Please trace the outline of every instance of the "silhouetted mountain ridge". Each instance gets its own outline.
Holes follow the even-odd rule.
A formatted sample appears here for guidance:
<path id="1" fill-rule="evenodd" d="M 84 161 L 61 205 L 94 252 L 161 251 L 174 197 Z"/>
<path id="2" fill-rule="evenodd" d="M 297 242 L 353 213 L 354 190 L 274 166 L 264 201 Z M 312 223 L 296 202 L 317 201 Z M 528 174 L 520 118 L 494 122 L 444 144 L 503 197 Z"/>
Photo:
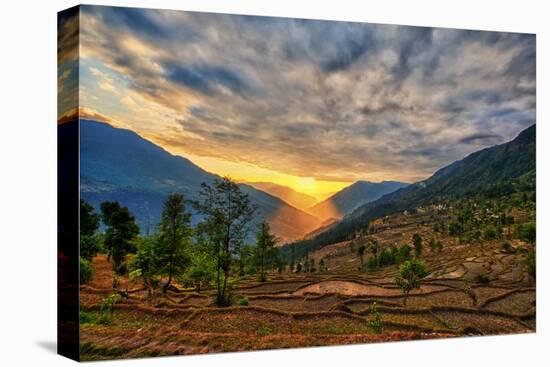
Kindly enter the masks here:
<path id="1" fill-rule="evenodd" d="M 187 200 L 198 200 L 201 182 L 211 183 L 217 176 L 202 169 L 187 159 L 170 153 L 132 131 L 113 127 L 105 123 L 87 120 L 80 120 L 80 162 L 81 196 L 97 208 L 103 200 L 117 200 L 130 209 L 143 232 L 147 232 L 147 228 L 153 229 L 160 218 L 163 203 L 170 192 L 181 192 Z M 248 194 L 252 203 L 258 205 L 258 213 L 256 222 L 264 218 L 269 221 L 274 232 L 284 240 L 300 237 L 317 227 L 320 221 L 315 217 L 289 205 L 279 198 L 244 184 L 240 184 L 241 190 Z M 194 223 L 199 219 L 195 214 Z M 67 127 L 61 124 L 60 129 Z"/>
<path id="2" fill-rule="evenodd" d="M 300 209 L 305 210 L 309 208 L 317 202 L 315 198 L 309 195 L 296 191 L 289 187 L 269 182 L 250 182 L 246 183 L 258 189 L 273 195 L 283 200 L 289 204 Z"/>

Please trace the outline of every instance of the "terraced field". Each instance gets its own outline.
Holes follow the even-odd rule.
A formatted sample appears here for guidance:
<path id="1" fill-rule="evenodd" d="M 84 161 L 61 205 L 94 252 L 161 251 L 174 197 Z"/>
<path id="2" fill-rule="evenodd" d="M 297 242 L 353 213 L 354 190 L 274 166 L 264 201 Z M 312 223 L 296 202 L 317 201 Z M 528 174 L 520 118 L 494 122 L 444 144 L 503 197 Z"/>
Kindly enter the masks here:
<path id="1" fill-rule="evenodd" d="M 349 248 L 349 243 L 340 243 L 325 247 L 311 257 L 328 259 L 328 269 L 324 272 L 271 274 L 267 282 L 261 283 L 252 277 L 239 279 L 232 288 L 236 306 L 224 308 L 214 307 L 214 289 L 206 289 L 198 293 L 190 289 L 170 290 L 165 294 L 157 290 L 150 300 L 143 285 L 123 278 L 119 289 L 128 290 L 127 297 L 122 297 L 113 308 L 113 316 L 109 322 L 104 322 L 101 301 L 113 291 L 111 266 L 103 255 L 93 259 L 95 277 L 91 283 L 81 287 L 81 352 L 84 360 L 251 350 L 375 342 L 461 336 L 534 332 L 536 325 L 536 288 L 525 272 L 523 247 L 527 244 L 511 240 L 515 253 L 505 252 L 497 241 L 480 244 L 458 244 L 454 239 L 441 237 L 445 247 L 440 251 L 426 250 L 422 257 L 430 272 L 420 290 L 412 291 L 404 307 L 402 291 L 396 287 L 393 280 L 398 269 L 397 265 L 366 271 L 358 271 L 359 259 Z M 413 221 L 396 229 L 385 229 L 376 234 L 383 247 L 392 243 L 395 237 L 408 239 L 413 231 L 427 231 L 429 223 L 422 227 Z M 376 325 L 376 316 L 372 309 L 375 304 L 382 325 Z"/>

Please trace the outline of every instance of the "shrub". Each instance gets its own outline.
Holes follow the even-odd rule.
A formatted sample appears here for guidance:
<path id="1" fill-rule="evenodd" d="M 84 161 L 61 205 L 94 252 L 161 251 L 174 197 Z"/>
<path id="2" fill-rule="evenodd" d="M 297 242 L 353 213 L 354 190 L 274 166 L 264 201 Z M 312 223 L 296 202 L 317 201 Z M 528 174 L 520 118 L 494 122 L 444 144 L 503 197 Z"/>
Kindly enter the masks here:
<path id="1" fill-rule="evenodd" d="M 372 306 L 369 309 L 369 315 L 373 315 L 373 320 L 369 321 L 368 322 L 369 327 L 373 330 L 374 333 L 380 334 L 383 330 L 383 325 L 380 312 L 378 311 L 376 306 L 376 302 L 374 302 Z"/>
<path id="2" fill-rule="evenodd" d="M 463 231 L 463 225 L 458 222 L 454 222 L 449 225 L 449 235 L 454 236 L 459 236 Z"/>
<path id="3" fill-rule="evenodd" d="M 246 298 L 241 298 L 238 303 L 239 306 L 248 306 L 249 304 L 249 299 L 245 297 Z"/>
<path id="4" fill-rule="evenodd" d="M 266 336 L 270 334 L 271 333 L 271 329 L 269 327 L 261 326 L 257 329 L 257 333 L 261 336 Z"/>
<path id="5" fill-rule="evenodd" d="M 474 326 L 466 326 L 461 329 L 460 332 L 463 335 L 483 335 L 483 332 L 478 328 Z"/>
<path id="6" fill-rule="evenodd" d="M 113 316 L 114 308 L 115 305 L 121 298 L 120 294 L 116 293 L 113 293 L 103 299 L 101 305 L 100 311 L 105 315 Z"/>
<path id="7" fill-rule="evenodd" d="M 522 240 L 529 243 L 535 243 L 536 239 L 536 224 L 533 222 L 529 222 L 527 223 L 521 224 L 517 226 L 517 237 Z"/>
<path id="8" fill-rule="evenodd" d="M 80 256 L 88 260 L 90 260 L 99 252 L 100 248 L 100 242 L 99 235 L 96 234 L 92 235 L 80 235 Z"/>
<path id="9" fill-rule="evenodd" d="M 91 313 L 84 311 L 81 310 L 79 314 L 79 325 L 88 324 L 94 323 L 95 319 L 94 315 L 91 314 Z"/>
<path id="10" fill-rule="evenodd" d="M 534 279 L 536 279 L 536 254 L 534 248 L 527 253 L 527 254 L 525 262 L 526 264 L 528 275 Z"/>
<path id="11" fill-rule="evenodd" d="M 477 282 L 483 284 L 488 284 L 490 281 L 489 277 L 485 274 L 479 274 L 477 277 Z"/>
<path id="12" fill-rule="evenodd" d="M 88 260 L 82 257 L 80 257 L 80 283 L 83 284 L 90 282 L 93 278 L 93 269 L 91 261 Z"/>
<path id="13" fill-rule="evenodd" d="M 503 242 L 501 246 L 504 252 L 505 251 L 507 253 L 514 253 L 516 252 L 514 247 L 511 246 L 509 242 Z"/>
<path id="14" fill-rule="evenodd" d="M 494 226 L 488 226 L 484 229 L 483 234 L 483 238 L 486 240 L 491 240 L 496 238 L 497 236 L 497 232 Z"/>

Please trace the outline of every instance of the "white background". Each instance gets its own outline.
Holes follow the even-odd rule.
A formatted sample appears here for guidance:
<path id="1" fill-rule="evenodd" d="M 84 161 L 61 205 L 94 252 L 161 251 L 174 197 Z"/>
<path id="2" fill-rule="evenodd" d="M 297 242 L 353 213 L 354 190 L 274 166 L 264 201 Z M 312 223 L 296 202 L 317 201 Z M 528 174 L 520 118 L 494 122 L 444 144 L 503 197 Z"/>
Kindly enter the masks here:
<path id="1" fill-rule="evenodd" d="M 74 363 L 55 354 L 56 320 L 56 12 L 78 3 L 74 1 L 52 0 L 41 1 L 3 0 L 0 16 L 0 130 L 0 365 L 5 366 L 62 366 Z M 537 120 L 538 236 L 538 333 L 529 335 L 472 338 L 240 353 L 109 362 L 105 365 L 130 366 L 213 366 L 344 366 L 390 365 L 455 366 L 497 366 L 548 365 L 550 343 L 549 298 L 548 244 L 549 234 L 548 162 L 550 145 L 542 143 L 550 137 L 547 121 L 549 114 L 548 105 L 540 102 L 550 100 L 548 91 L 550 68 L 550 40 L 548 10 L 544 8 L 545 1 L 425 0 L 334 1 L 310 0 L 164 0 L 132 1 L 113 0 L 105 2 L 92 0 L 88 3 L 325 19 L 537 33 Z"/>

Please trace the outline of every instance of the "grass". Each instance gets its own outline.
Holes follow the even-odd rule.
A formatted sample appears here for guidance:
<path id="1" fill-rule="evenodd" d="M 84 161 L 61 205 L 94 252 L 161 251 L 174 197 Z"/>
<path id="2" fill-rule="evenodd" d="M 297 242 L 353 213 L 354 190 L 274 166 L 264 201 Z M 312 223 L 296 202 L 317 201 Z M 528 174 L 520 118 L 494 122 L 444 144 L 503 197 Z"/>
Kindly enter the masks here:
<path id="1" fill-rule="evenodd" d="M 92 312 L 81 310 L 79 315 L 80 325 L 84 326 L 85 325 L 111 325 L 113 318 L 109 315 L 102 312 Z"/>

